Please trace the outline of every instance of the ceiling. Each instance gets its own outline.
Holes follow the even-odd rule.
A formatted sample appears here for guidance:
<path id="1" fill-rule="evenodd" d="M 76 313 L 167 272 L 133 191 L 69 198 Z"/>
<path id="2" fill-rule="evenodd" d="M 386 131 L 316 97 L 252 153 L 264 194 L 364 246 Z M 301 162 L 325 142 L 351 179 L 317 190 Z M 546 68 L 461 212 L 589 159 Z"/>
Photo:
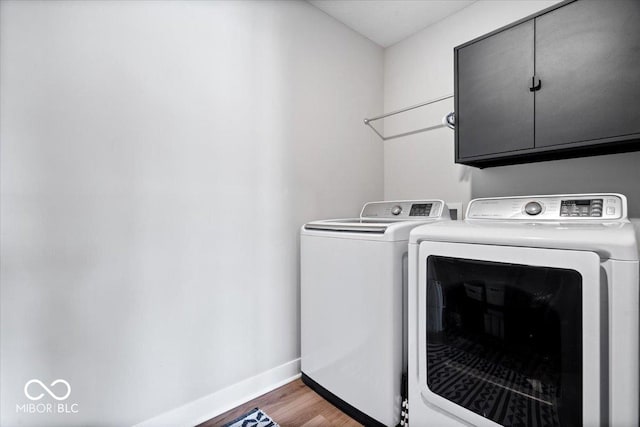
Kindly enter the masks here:
<path id="1" fill-rule="evenodd" d="M 476 0 L 307 0 L 313 5 L 374 42 L 383 47 L 388 47 L 464 8 L 472 4 Z"/>

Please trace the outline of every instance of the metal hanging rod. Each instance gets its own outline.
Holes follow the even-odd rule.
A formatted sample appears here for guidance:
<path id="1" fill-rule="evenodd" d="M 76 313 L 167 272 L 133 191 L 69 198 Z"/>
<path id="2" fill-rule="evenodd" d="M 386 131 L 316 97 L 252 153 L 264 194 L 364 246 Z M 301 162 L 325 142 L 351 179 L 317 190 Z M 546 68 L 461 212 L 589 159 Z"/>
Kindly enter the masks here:
<path id="1" fill-rule="evenodd" d="M 408 111 L 428 105 L 448 99 L 453 98 L 454 94 L 444 96 L 422 103 L 384 114 L 371 118 L 364 118 L 364 124 L 368 126 L 384 141 L 400 137 L 412 135 L 418 133 L 443 127 L 448 127 L 454 130 L 455 120 L 455 114 L 452 112 L 444 116 L 441 124 L 436 125 L 407 132 L 385 137 L 372 126 L 371 122 Z"/>
<path id="2" fill-rule="evenodd" d="M 402 109 L 367 119 L 367 118 L 364 119 L 365 125 L 372 121 L 374 121 L 394 115 L 428 105 L 441 101 L 446 99 L 453 98 L 453 94 L 444 96 L 422 103 Z"/>

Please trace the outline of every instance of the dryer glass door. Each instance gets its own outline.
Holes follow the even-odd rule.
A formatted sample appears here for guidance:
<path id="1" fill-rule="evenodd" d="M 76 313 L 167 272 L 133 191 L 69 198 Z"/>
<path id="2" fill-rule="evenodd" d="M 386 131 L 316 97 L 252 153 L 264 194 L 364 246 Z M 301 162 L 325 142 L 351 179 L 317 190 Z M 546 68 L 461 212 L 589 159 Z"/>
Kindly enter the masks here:
<path id="1" fill-rule="evenodd" d="M 599 328 L 587 336 L 583 334 L 586 326 L 592 327 L 591 321 L 584 318 L 595 314 L 586 311 L 599 296 L 598 285 L 585 280 L 597 280 L 599 260 L 595 254 L 525 248 L 511 248 L 503 253 L 504 247 L 486 247 L 478 252 L 478 245 L 456 245 L 454 252 L 439 247 L 420 258 L 426 268 L 421 303 L 424 309 L 420 328 L 426 357 L 419 360 L 426 365 L 424 381 L 430 395 L 465 409 L 465 413 L 505 426 L 517 425 L 572 426 L 584 424 L 583 411 L 585 405 L 593 402 L 584 400 L 585 380 L 583 372 L 595 373 L 584 369 L 584 356 Z M 461 251 L 461 246 L 472 252 Z"/>

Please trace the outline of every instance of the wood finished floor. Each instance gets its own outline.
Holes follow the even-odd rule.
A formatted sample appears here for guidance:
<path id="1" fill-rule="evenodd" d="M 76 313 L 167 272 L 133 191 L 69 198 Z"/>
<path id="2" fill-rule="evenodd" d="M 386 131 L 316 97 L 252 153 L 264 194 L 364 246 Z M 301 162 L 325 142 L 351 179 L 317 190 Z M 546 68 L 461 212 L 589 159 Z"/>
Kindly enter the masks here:
<path id="1" fill-rule="evenodd" d="M 302 380 L 298 379 L 285 385 L 203 423 L 196 427 L 209 427 L 220 426 L 239 417 L 254 408 L 258 407 L 268 414 L 272 419 L 282 427 L 354 427 L 362 425 L 351 418 L 332 405 L 304 384 Z"/>

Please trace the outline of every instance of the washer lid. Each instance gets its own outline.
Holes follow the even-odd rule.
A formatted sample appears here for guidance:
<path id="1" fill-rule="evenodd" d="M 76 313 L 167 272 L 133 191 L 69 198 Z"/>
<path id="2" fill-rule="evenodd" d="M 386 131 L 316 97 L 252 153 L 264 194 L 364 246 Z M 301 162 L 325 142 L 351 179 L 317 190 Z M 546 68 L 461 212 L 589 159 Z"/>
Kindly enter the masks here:
<path id="1" fill-rule="evenodd" d="M 389 224 L 395 223 L 398 221 L 380 220 L 372 220 L 356 218 L 351 219 L 343 219 L 319 221 L 310 222 L 303 227 L 308 230 L 342 231 L 364 233 L 372 233 L 383 234 L 388 228 Z"/>
<path id="2" fill-rule="evenodd" d="M 360 218 L 353 218 L 313 221 L 303 225 L 302 234 L 327 237 L 346 238 L 365 240 L 376 240 L 393 241 L 408 240 L 410 230 L 419 225 L 437 221 L 450 219 L 448 209 L 442 200 L 411 200 L 407 201 L 394 201 L 372 202 L 365 204 L 361 212 Z"/>
<path id="3" fill-rule="evenodd" d="M 322 237 L 360 240 L 395 241 L 407 241 L 411 230 L 416 227 L 441 221 L 449 221 L 449 218 L 439 218 L 419 220 L 389 221 L 380 221 L 362 220 L 358 218 L 347 219 L 316 221 L 305 224 L 302 228 L 301 235 Z"/>

